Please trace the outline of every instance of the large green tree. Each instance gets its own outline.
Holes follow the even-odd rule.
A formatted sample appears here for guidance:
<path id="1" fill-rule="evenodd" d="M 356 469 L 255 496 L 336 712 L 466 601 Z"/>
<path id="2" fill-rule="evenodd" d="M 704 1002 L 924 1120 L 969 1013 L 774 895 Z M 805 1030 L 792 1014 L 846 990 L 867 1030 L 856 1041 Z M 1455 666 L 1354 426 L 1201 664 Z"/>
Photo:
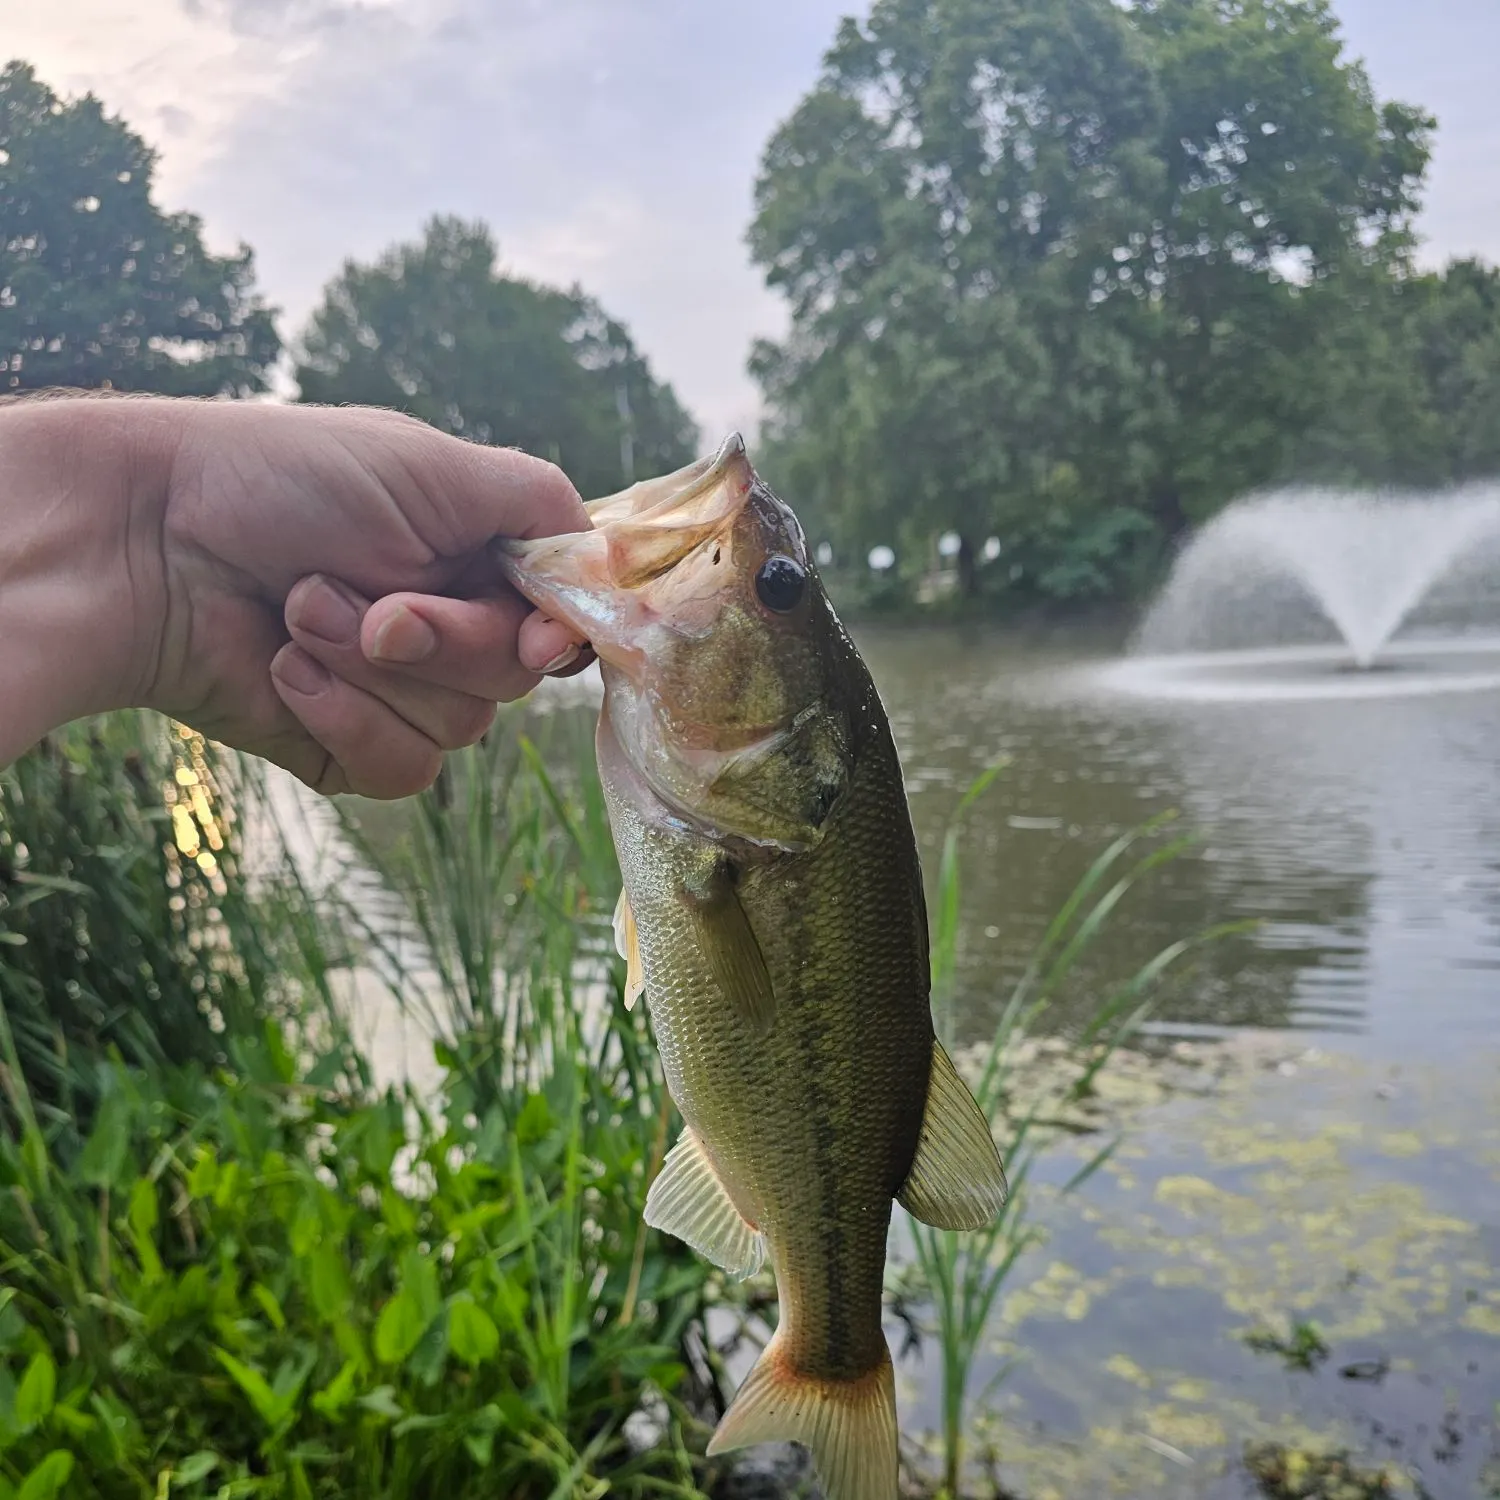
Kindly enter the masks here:
<path id="1" fill-rule="evenodd" d="M 624 327 L 578 289 L 563 292 L 499 274 L 495 242 L 485 225 L 440 216 L 427 224 L 422 241 L 394 246 L 370 266 L 348 262 L 327 291 L 302 340 L 296 373 L 304 401 L 359 402 L 403 409 L 447 431 L 486 443 L 514 445 L 559 463 L 586 495 L 613 491 L 629 480 L 675 468 L 694 456 L 698 430 L 668 385 L 656 380 Z"/>
<path id="2" fill-rule="evenodd" d="M 1335 23 L 1324 0 L 1143 0 L 1128 10 L 1107 0 L 878 0 L 866 21 L 842 24 L 819 82 L 768 145 L 758 183 L 751 251 L 792 309 L 791 335 L 753 358 L 767 393 L 778 468 L 846 551 L 879 541 L 915 543 L 942 528 L 960 531 L 965 559 L 986 531 L 1003 540 L 1001 576 L 1030 591 L 1058 597 L 1116 592 L 1179 532 L 1236 493 L 1281 475 L 1299 440 L 1327 408 L 1335 349 L 1350 305 L 1405 274 L 1430 121 L 1416 111 L 1375 100 L 1363 71 L 1343 57 Z"/>
<path id="3" fill-rule="evenodd" d="M 5 391 L 57 386 L 142 390 L 191 395 L 245 395 L 262 388 L 280 349 L 271 314 L 255 293 L 251 252 L 220 258 L 204 249 L 199 220 L 188 213 L 164 214 L 151 200 L 155 153 L 91 95 L 63 102 L 23 62 L 11 62 L 0 73 L 0 367 Z"/>

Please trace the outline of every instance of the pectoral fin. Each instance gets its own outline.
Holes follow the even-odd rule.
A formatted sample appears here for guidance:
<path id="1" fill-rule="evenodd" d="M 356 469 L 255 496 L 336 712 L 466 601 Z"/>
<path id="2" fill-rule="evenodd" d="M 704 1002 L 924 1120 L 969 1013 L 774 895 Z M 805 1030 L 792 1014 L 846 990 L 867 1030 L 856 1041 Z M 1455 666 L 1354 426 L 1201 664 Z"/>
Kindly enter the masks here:
<path id="1" fill-rule="evenodd" d="M 615 944 L 618 954 L 626 960 L 627 968 L 624 990 L 624 1003 L 627 1010 L 632 1009 L 644 991 L 645 984 L 636 926 L 626 892 L 622 888 L 613 919 Z"/>
<path id="2" fill-rule="evenodd" d="M 983 1228 L 993 1222 L 1007 1198 L 1007 1187 L 1002 1163 L 984 1114 L 940 1043 L 934 1040 L 930 1080 L 924 1119 L 915 1158 L 897 1199 L 915 1218 L 934 1227 L 959 1230 Z"/>
<path id="3" fill-rule="evenodd" d="M 727 871 L 715 877 L 707 893 L 689 905 L 699 947 L 727 1001 L 758 1037 L 770 1028 L 776 1013 L 775 996 L 760 946 Z"/>
<path id="4" fill-rule="evenodd" d="M 764 1261 L 765 1238 L 740 1214 L 696 1134 L 685 1128 L 649 1191 L 643 1217 L 648 1224 L 682 1240 L 735 1277 L 741 1280 L 757 1271 Z"/>

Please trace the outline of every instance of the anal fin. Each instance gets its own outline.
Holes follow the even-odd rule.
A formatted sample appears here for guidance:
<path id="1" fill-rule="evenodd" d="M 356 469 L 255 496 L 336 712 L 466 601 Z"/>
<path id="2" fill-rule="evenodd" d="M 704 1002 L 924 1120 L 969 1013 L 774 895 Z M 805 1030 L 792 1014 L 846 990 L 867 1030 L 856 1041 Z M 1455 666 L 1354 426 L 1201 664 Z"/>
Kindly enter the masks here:
<path id="1" fill-rule="evenodd" d="M 689 1127 L 684 1129 L 648 1193 L 643 1217 L 648 1224 L 682 1240 L 736 1278 L 743 1279 L 761 1268 L 765 1252 L 764 1237 L 740 1214 L 698 1138 Z"/>
<path id="2" fill-rule="evenodd" d="M 627 1011 L 632 1009 L 644 991 L 645 983 L 640 954 L 638 933 L 626 891 L 622 888 L 614 914 L 613 923 L 616 951 L 626 962 L 627 968 L 624 990 L 624 1003 Z"/>
<path id="3" fill-rule="evenodd" d="M 833 1380 L 800 1374 L 785 1358 L 778 1329 L 742 1385 L 707 1447 L 708 1456 L 766 1441 L 796 1441 L 809 1449 L 827 1500 L 896 1500 L 898 1483 L 898 1441 L 893 1368 L 888 1351 L 882 1350 L 881 1364 L 854 1380 Z"/>
<path id="4" fill-rule="evenodd" d="M 917 1152 L 910 1171 L 896 1198 L 916 1219 L 938 1228 L 964 1230 L 983 1228 L 994 1221 L 1006 1201 L 1007 1191 L 1004 1169 L 985 1116 L 939 1041 L 934 1040 L 928 1096 Z"/>

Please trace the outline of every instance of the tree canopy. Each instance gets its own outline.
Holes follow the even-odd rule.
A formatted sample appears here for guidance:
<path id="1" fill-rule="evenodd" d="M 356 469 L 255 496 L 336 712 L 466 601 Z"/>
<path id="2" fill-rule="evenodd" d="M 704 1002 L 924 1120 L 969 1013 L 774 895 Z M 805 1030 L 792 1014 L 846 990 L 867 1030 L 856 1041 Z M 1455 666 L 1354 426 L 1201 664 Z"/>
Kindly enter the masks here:
<path id="1" fill-rule="evenodd" d="M 969 577 L 978 538 L 999 538 L 1003 587 L 1023 595 L 1066 598 L 1119 594 L 1149 575 L 1174 538 L 1240 492 L 1313 473 L 1428 481 L 1500 466 L 1493 435 L 1500 332 L 1493 273 L 1475 265 L 1421 278 L 1412 269 L 1413 228 L 1434 122 L 1418 108 L 1377 99 L 1361 65 L 1348 59 L 1325 0 L 995 0 L 877 0 L 867 20 L 842 23 L 817 84 L 767 145 L 757 186 L 751 251 L 792 312 L 789 337 L 757 348 L 752 363 L 767 393 L 775 469 L 845 556 L 886 541 L 920 558 L 934 533 L 957 530 Z M 1389 452 L 1392 401 L 1423 427 L 1428 456 L 1403 463 Z"/>
<path id="2" fill-rule="evenodd" d="M 430 221 L 420 242 L 395 245 L 370 266 L 349 261 L 328 289 L 301 342 L 296 376 L 306 401 L 370 403 L 404 410 L 444 430 L 485 443 L 514 445 L 559 463 L 585 494 L 603 493 L 687 462 L 696 451 L 697 429 L 668 385 L 656 380 L 624 327 L 581 290 L 560 291 L 499 274 L 495 241 L 485 225 L 441 216 Z"/>
<path id="3" fill-rule="evenodd" d="M 256 296 L 251 252 L 215 257 L 203 245 L 200 221 L 189 213 L 164 214 L 151 200 L 155 153 L 91 95 L 63 102 L 23 62 L 12 62 L 0 71 L 0 354 L 8 392 L 52 386 L 152 391 L 184 395 L 245 395 L 263 388 L 280 348 L 271 313 Z"/>

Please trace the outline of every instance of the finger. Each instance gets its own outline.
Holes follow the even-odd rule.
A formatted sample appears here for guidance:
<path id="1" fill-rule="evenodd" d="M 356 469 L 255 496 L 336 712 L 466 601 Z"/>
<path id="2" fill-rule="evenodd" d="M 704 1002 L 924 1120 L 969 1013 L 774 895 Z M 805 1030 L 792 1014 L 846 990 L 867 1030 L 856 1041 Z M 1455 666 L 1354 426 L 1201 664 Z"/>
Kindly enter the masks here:
<path id="1" fill-rule="evenodd" d="M 211 739 L 230 744 L 281 766 L 306 784 L 328 795 L 349 790 L 335 761 L 310 734 L 281 697 L 268 667 L 287 640 L 281 613 L 255 601 L 209 597 L 198 603 L 199 623 L 206 625 L 208 639 L 234 642 L 236 656 L 227 662 L 216 662 L 208 651 L 193 660 L 198 674 L 181 682 L 185 700 L 161 705 L 162 710 L 187 723 Z"/>
<path id="2" fill-rule="evenodd" d="M 365 616 L 360 639 L 366 658 L 377 665 L 489 701 L 511 701 L 534 689 L 539 679 L 537 673 L 523 666 L 517 655 L 518 631 L 531 606 L 509 589 L 491 597 L 468 600 L 409 593 L 392 594 L 374 602 Z"/>
<path id="3" fill-rule="evenodd" d="M 337 677 L 297 644 L 287 644 L 272 662 L 271 672 L 279 697 L 335 762 L 309 783 L 327 793 L 345 789 L 372 798 L 387 800 L 413 795 L 433 783 L 442 765 L 441 748 L 374 696 Z"/>
<path id="4" fill-rule="evenodd" d="M 554 674 L 570 669 L 578 662 L 586 645 L 572 628 L 538 611 L 531 611 L 521 623 L 517 641 L 517 655 L 522 664 L 539 673 Z"/>
<path id="5" fill-rule="evenodd" d="M 576 489 L 558 466 L 511 448 L 500 448 L 443 437 L 441 453 L 434 452 L 430 461 L 438 483 L 431 486 L 433 503 L 446 510 L 455 554 L 483 545 L 498 535 L 523 539 L 591 529 L 590 518 Z"/>
<path id="6" fill-rule="evenodd" d="M 494 699 L 456 691 L 416 675 L 370 663 L 360 645 L 361 627 L 370 607 L 368 601 L 341 581 L 313 574 L 293 587 L 285 607 L 286 625 L 295 643 L 338 677 L 380 700 L 442 749 L 451 750 L 476 742 L 489 727 L 494 717 Z"/>

